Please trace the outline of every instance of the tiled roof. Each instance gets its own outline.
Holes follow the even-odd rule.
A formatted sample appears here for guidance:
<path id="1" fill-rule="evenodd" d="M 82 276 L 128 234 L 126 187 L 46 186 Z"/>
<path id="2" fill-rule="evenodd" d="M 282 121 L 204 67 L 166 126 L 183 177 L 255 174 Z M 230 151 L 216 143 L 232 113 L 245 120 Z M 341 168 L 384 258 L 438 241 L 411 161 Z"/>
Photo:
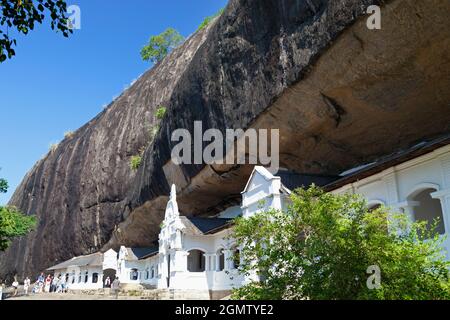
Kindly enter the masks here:
<path id="1" fill-rule="evenodd" d="M 63 269 L 74 266 L 80 267 L 85 266 L 102 266 L 103 262 L 103 254 L 99 252 L 92 254 L 83 256 L 75 257 L 71 259 L 56 265 L 47 269 L 48 270 L 56 270 Z"/>
<path id="2" fill-rule="evenodd" d="M 126 260 L 130 261 L 144 259 L 158 253 L 159 250 L 158 247 L 131 247 L 127 248 L 126 247 L 127 253 Z"/>
<path id="3" fill-rule="evenodd" d="M 301 174 L 285 170 L 280 170 L 274 175 L 281 178 L 281 181 L 284 186 L 291 190 L 298 188 L 307 188 L 314 184 L 317 186 L 321 187 L 330 183 L 338 179 L 340 177 L 336 176 L 317 175 L 309 174 Z"/>
<path id="4" fill-rule="evenodd" d="M 139 259 L 144 259 L 149 257 L 159 252 L 159 248 L 157 247 L 147 247 L 143 248 L 131 248 L 131 249 L 135 256 Z"/>
<path id="5" fill-rule="evenodd" d="M 203 234 L 211 234 L 219 231 L 222 230 L 230 225 L 231 225 L 233 219 L 217 218 L 209 218 L 189 217 L 185 217 Z"/>
<path id="6" fill-rule="evenodd" d="M 384 170 L 399 164 L 413 159 L 450 144 L 450 134 L 446 134 L 435 139 L 421 142 L 409 148 L 398 151 L 380 158 L 368 164 L 359 166 L 353 169 L 348 170 L 342 174 L 339 179 L 324 186 L 325 191 L 329 191 L 334 190 L 345 185 L 365 178 L 378 173 Z"/>

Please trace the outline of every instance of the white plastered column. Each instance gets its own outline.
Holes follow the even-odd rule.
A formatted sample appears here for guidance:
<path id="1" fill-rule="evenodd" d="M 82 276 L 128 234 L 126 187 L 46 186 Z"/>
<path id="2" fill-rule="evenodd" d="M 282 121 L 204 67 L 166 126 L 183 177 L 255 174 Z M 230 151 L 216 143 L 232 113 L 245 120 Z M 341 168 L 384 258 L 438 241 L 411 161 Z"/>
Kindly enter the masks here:
<path id="1" fill-rule="evenodd" d="M 211 271 L 215 270 L 213 268 L 212 260 L 213 254 L 208 253 L 204 253 L 205 263 L 205 271 Z"/>
<path id="2" fill-rule="evenodd" d="M 189 254 L 188 252 L 181 250 L 176 250 L 174 254 L 175 263 L 173 272 L 174 271 L 177 272 L 187 272 L 187 258 Z"/>
<path id="3" fill-rule="evenodd" d="M 224 252 L 224 269 L 225 271 L 229 271 L 233 269 L 233 263 L 232 259 L 233 251 L 229 249 L 225 249 Z"/>

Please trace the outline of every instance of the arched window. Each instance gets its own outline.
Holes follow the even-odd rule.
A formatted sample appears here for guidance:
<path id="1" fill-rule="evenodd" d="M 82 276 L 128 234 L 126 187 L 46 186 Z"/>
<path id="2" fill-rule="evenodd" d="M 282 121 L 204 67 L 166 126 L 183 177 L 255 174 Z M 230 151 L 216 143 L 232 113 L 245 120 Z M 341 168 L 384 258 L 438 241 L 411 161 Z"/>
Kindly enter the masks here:
<path id="1" fill-rule="evenodd" d="M 188 271 L 191 272 L 201 272 L 205 271 L 205 259 L 204 252 L 200 250 L 191 250 L 190 252 L 189 250 L 188 261 Z"/>
<path id="2" fill-rule="evenodd" d="M 136 269 L 131 269 L 130 276 L 130 280 L 136 281 L 137 279 L 138 281 L 138 270 Z"/>
<path id="3" fill-rule="evenodd" d="M 368 210 L 370 212 L 376 211 L 377 209 L 381 208 L 381 204 L 377 203 L 369 205 Z"/>
<path id="4" fill-rule="evenodd" d="M 155 276 L 155 270 L 154 266 L 152 266 L 151 271 L 151 278 L 153 279 Z"/>
<path id="5" fill-rule="evenodd" d="M 81 271 L 78 275 L 78 283 L 81 283 L 82 281 L 82 276 Z"/>
<path id="6" fill-rule="evenodd" d="M 150 277 L 150 273 L 149 269 L 146 269 L 145 276 L 145 280 L 148 280 Z"/>
<path id="7" fill-rule="evenodd" d="M 440 200 L 432 198 L 431 193 L 438 191 L 432 188 L 428 188 L 417 192 L 416 192 L 408 199 L 417 203 L 413 208 L 414 218 L 417 221 L 427 221 L 429 229 L 432 226 L 435 220 L 439 220 L 435 231 L 441 234 L 445 234 L 445 228 L 443 218 L 442 206 L 441 205 Z"/>
<path id="8" fill-rule="evenodd" d="M 97 273 L 93 273 L 92 278 L 92 283 L 96 283 L 98 282 L 98 278 L 99 274 Z"/>
<path id="9" fill-rule="evenodd" d="M 66 284 L 69 283 L 69 275 L 67 272 L 65 275 L 65 282 Z"/>
<path id="10" fill-rule="evenodd" d="M 71 280 L 72 278 L 71 283 L 74 284 L 75 283 L 76 277 L 74 270 L 71 274 Z"/>
<path id="11" fill-rule="evenodd" d="M 219 271 L 223 271 L 225 266 L 224 250 L 223 249 L 219 249 L 217 253 L 218 259 L 217 258 L 218 263 L 217 270 Z"/>
<path id="12" fill-rule="evenodd" d="M 88 283 L 88 271 L 85 271 L 84 282 L 87 283 Z"/>

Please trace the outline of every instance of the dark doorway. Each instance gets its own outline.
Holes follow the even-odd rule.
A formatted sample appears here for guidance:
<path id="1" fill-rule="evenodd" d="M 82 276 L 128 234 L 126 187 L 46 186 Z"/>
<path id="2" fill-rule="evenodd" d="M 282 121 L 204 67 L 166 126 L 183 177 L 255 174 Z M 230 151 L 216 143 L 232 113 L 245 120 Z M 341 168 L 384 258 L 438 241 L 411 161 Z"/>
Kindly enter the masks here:
<path id="1" fill-rule="evenodd" d="M 204 272 L 205 270 L 205 259 L 204 252 L 200 250 L 191 250 L 190 252 L 189 250 L 188 261 L 188 271 L 191 272 Z"/>
<path id="2" fill-rule="evenodd" d="M 109 288 L 111 287 L 111 283 L 115 280 L 116 276 L 116 270 L 112 269 L 105 269 L 103 272 L 103 277 L 102 282 L 103 280 L 103 286 Z M 109 283 L 106 282 L 106 281 L 109 276 Z"/>
<path id="3" fill-rule="evenodd" d="M 170 275 L 171 271 L 170 266 L 171 261 L 170 257 L 171 257 L 169 253 L 167 257 L 168 258 L 168 262 L 167 265 L 168 269 L 167 284 L 167 288 L 170 288 Z"/>

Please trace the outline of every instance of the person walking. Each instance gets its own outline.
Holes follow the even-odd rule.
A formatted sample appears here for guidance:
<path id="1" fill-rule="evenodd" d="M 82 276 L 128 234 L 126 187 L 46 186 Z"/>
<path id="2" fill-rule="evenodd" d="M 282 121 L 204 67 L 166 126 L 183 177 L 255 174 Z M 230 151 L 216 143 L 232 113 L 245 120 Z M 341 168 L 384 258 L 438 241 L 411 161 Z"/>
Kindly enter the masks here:
<path id="1" fill-rule="evenodd" d="M 28 292 L 29 288 L 31 284 L 31 282 L 29 278 L 30 277 L 26 277 L 24 281 L 24 293 L 27 297 L 29 295 Z"/>
<path id="2" fill-rule="evenodd" d="M 116 277 L 112 283 L 111 286 L 111 292 L 116 299 L 118 299 L 119 292 L 120 288 L 120 282 L 118 278 Z"/>

